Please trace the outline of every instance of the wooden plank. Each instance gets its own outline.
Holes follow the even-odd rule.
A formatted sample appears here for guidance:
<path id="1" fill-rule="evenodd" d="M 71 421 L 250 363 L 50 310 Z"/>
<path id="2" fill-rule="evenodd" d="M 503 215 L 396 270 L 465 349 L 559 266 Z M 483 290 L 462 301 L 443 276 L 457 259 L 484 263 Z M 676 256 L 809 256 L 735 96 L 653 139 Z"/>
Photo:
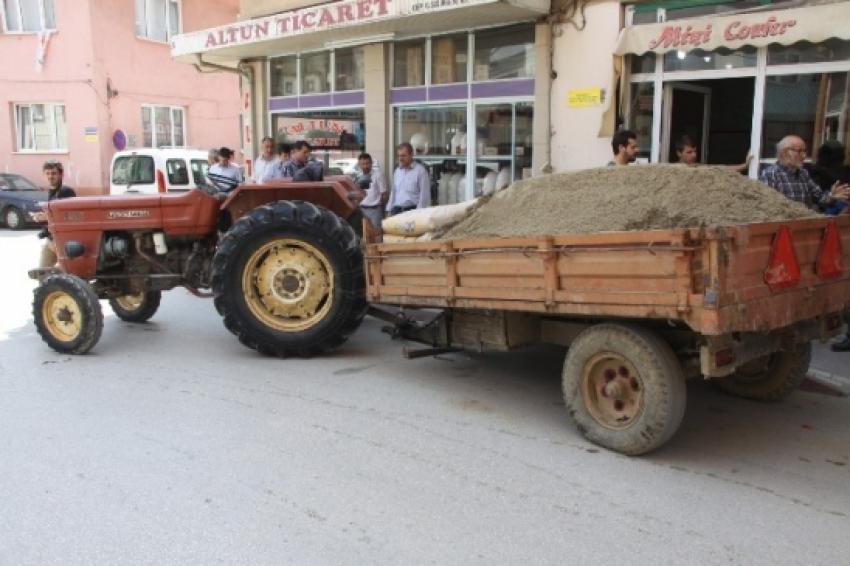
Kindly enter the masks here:
<path id="1" fill-rule="evenodd" d="M 537 290 L 515 289 L 502 289 L 486 287 L 458 287 L 455 294 L 458 298 L 473 299 L 501 300 L 508 301 L 515 300 L 538 301 L 545 301 L 545 290 L 542 288 Z"/>
<path id="2" fill-rule="evenodd" d="M 592 292 L 582 293 L 562 290 L 557 292 L 554 297 L 556 301 L 564 303 L 594 304 L 601 305 L 614 305 L 677 306 L 679 302 L 678 293 L 636 293 Z"/>
<path id="3" fill-rule="evenodd" d="M 540 250 L 544 253 L 543 259 L 544 265 L 544 276 L 546 296 L 546 303 L 547 307 L 553 306 L 555 301 L 555 296 L 559 288 L 560 277 L 558 271 L 558 254 L 552 249 L 552 238 L 546 238 L 541 244 Z"/>
<path id="4" fill-rule="evenodd" d="M 475 287 L 484 288 L 488 287 L 499 288 L 542 289 L 545 289 L 546 283 L 541 273 L 535 276 L 499 275 L 482 276 L 472 275 L 463 275 L 459 277 L 459 286 L 464 287 Z"/>
<path id="5" fill-rule="evenodd" d="M 391 256 L 383 260 L 381 268 L 384 275 L 444 275 L 447 270 L 446 259 L 431 259 L 426 257 L 418 258 L 392 258 Z"/>
<path id="6" fill-rule="evenodd" d="M 383 285 L 388 286 L 410 286 L 417 287 L 421 286 L 428 287 L 439 287 L 445 285 L 446 280 L 446 276 L 441 274 L 428 276 L 418 275 L 384 275 L 383 280 Z"/>
<path id="7" fill-rule="evenodd" d="M 626 274 L 639 274 L 643 276 L 676 277 L 675 254 L 661 254 L 653 255 L 648 252 L 604 252 L 596 254 L 585 253 L 561 255 L 558 259 L 557 265 L 559 275 L 567 277 L 580 275 L 591 276 L 622 276 Z"/>
<path id="8" fill-rule="evenodd" d="M 560 278 L 560 289 L 578 292 L 585 291 L 610 290 L 616 292 L 675 292 L 678 286 L 677 278 L 673 277 L 645 277 L 641 275 L 614 276 L 604 277 L 581 275 L 583 276 L 569 276 Z"/>
<path id="9" fill-rule="evenodd" d="M 529 275 L 536 275 L 542 273 L 543 269 L 542 265 L 543 259 L 538 254 L 528 255 L 518 252 L 511 253 L 498 253 L 463 256 L 458 260 L 458 275 L 502 275 L 506 274 Z"/>

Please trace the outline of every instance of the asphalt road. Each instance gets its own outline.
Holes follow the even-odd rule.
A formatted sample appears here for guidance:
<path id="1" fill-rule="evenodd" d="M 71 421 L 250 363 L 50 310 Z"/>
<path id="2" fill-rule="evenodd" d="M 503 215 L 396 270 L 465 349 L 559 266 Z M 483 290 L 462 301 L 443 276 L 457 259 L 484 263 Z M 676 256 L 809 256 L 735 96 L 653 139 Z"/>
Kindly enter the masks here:
<path id="1" fill-rule="evenodd" d="M 691 383 L 684 425 L 668 445 L 647 457 L 629 458 L 605 451 L 585 441 L 570 422 L 561 400 L 559 374 L 564 352 L 550 347 L 507 354 L 457 354 L 407 361 L 401 357 L 402 344 L 390 340 L 370 318 L 340 352 L 314 360 L 271 360 L 241 346 L 224 328 L 211 303 L 178 290 L 166 294 L 160 311 L 150 324 L 129 325 L 108 314 L 102 339 L 90 355 L 73 357 L 51 352 L 36 334 L 29 314 L 32 284 L 24 275 L 38 251 L 34 233 L 1 233 L 0 256 L 4 268 L 0 314 L 0 564 L 524 564 L 847 564 L 850 559 L 850 399 L 800 391 L 781 405 L 756 404 L 722 395 L 705 383 Z"/>

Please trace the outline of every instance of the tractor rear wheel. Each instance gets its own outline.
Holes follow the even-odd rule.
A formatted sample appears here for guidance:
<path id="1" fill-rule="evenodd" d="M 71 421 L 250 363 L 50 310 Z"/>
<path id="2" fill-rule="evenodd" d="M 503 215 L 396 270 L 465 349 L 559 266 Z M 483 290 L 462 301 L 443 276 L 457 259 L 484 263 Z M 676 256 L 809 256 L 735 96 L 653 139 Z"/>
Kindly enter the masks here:
<path id="1" fill-rule="evenodd" d="M 367 309 L 362 253 L 356 236 L 350 225 L 327 209 L 303 201 L 280 201 L 259 207 L 239 219 L 221 241 L 213 261 L 211 281 L 216 309 L 223 316 L 225 325 L 245 345 L 267 355 L 308 357 L 340 346 L 359 327 Z"/>
<path id="2" fill-rule="evenodd" d="M 159 307 L 161 299 L 161 291 L 148 291 L 137 294 L 127 295 L 113 298 L 109 300 L 110 306 L 117 317 L 124 321 L 138 323 L 147 321 L 156 313 Z"/>
<path id="3" fill-rule="evenodd" d="M 73 275 L 63 273 L 49 276 L 34 290 L 33 314 L 37 330 L 45 342 L 53 349 L 61 353 L 74 354 L 83 354 L 89 351 L 98 341 L 101 335 L 103 326 L 103 317 L 98 297 L 87 282 Z"/>

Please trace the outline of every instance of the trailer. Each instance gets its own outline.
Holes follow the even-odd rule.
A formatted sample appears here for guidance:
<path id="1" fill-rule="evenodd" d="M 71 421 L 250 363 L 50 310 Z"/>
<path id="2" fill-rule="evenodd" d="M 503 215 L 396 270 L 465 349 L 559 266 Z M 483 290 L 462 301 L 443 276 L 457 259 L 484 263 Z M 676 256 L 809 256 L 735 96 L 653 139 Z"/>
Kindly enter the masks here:
<path id="1" fill-rule="evenodd" d="M 539 342 L 568 346 L 562 377 L 565 404 L 579 430 L 592 442 L 625 454 L 639 455 L 661 446 L 676 433 L 686 407 L 686 379 L 707 378 L 729 393 L 756 400 L 777 401 L 787 397 L 805 378 L 811 357 L 811 340 L 827 340 L 841 331 L 843 310 L 850 306 L 850 215 L 719 227 L 543 236 L 523 238 L 487 238 L 392 244 L 379 243 L 380 234 L 364 224 L 366 292 L 370 303 L 403 308 L 390 330 L 397 336 L 428 344 L 418 355 L 461 349 L 508 351 Z M 413 308 L 431 314 L 425 321 L 403 315 Z"/>

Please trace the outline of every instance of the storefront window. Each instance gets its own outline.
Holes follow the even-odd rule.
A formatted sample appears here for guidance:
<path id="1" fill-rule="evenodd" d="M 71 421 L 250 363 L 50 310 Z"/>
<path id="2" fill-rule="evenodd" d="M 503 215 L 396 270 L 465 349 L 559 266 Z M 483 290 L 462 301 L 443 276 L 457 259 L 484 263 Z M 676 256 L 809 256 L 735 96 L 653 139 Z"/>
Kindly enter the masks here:
<path id="1" fill-rule="evenodd" d="M 424 85 L 425 81 L 425 40 L 412 40 L 414 41 L 398 42 L 394 44 L 394 75 L 393 86 L 398 87 L 417 86 Z"/>
<path id="2" fill-rule="evenodd" d="M 335 50 L 335 68 L 336 78 L 335 91 L 359 90 L 364 88 L 364 56 L 362 47 L 351 47 L 353 48 L 339 49 Z"/>
<path id="3" fill-rule="evenodd" d="M 456 35 L 433 37 L 431 49 L 432 63 L 431 80 L 432 84 L 445 84 L 467 81 L 467 65 L 468 35 L 466 33 Z"/>
<path id="4" fill-rule="evenodd" d="M 629 127 L 638 135 L 637 142 L 639 147 L 638 158 L 644 160 L 650 160 L 652 141 L 653 103 L 654 87 L 653 83 L 635 83 L 631 85 Z"/>
<path id="5" fill-rule="evenodd" d="M 635 55 L 631 56 L 631 74 L 639 74 L 654 73 L 655 69 L 655 53 L 646 53 L 642 55 Z"/>
<path id="6" fill-rule="evenodd" d="M 850 120 L 848 120 L 848 78 L 849 72 L 770 76 L 766 77 L 766 84 L 763 127 L 762 158 L 776 158 L 776 145 L 784 136 L 792 134 L 802 137 L 807 144 L 810 154 L 814 154 L 823 142 L 830 140 L 837 140 L 846 143 L 850 137 Z"/>
<path id="7" fill-rule="evenodd" d="M 714 70 L 725 70 L 739 68 L 754 67 L 756 63 L 756 48 L 747 46 L 735 51 L 721 49 L 709 52 L 700 50 L 667 52 L 664 56 L 664 72 L 683 71 Z"/>
<path id="8" fill-rule="evenodd" d="M 365 148 L 365 126 L 363 109 L 342 109 L 329 111 L 311 111 L 273 114 L 272 119 L 275 142 L 292 144 L 296 141 L 305 140 L 313 146 L 313 157 L 322 160 L 328 167 L 342 171 L 330 171 L 339 174 L 350 165 L 355 164 L 357 155 Z"/>
<path id="9" fill-rule="evenodd" d="M 271 86 L 270 90 L 271 96 L 291 96 L 297 94 L 297 57 L 293 55 L 289 56 L 270 59 L 270 78 Z"/>
<path id="10" fill-rule="evenodd" d="M 534 27 L 530 25 L 520 25 L 503 28 L 482 30 L 475 33 L 475 43 L 474 80 L 479 81 L 533 77 L 534 73 Z"/>
<path id="11" fill-rule="evenodd" d="M 467 105 L 457 105 L 414 107 L 398 107 L 394 109 L 395 133 L 395 145 L 407 141 L 413 146 L 415 158 L 429 169 L 432 185 L 432 202 L 442 204 L 461 202 L 466 199 L 467 127 Z"/>
<path id="12" fill-rule="evenodd" d="M 330 51 L 324 51 L 315 53 L 305 54 L 301 56 L 301 94 L 325 93 L 330 91 Z"/>
<path id="13" fill-rule="evenodd" d="M 530 168 L 531 164 L 533 109 L 531 103 L 480 104 L 475 107 L 477 141 L 476 145 L 477 157 L 476 178 L 474 190 L 475 196 L 491 193 L 507 186 L 514 180 L 522 178 L 524 170 Z"/>
<path id="14" fill-rule="evenodd" d="M 808 42 L 799 42 L 789 46 L 774 44 L 768 45 L 767 65 L 774 65 L 844 61 L 850 59 L 850 41 L 831 39 L 821 43 L 815 44 Z"/>

